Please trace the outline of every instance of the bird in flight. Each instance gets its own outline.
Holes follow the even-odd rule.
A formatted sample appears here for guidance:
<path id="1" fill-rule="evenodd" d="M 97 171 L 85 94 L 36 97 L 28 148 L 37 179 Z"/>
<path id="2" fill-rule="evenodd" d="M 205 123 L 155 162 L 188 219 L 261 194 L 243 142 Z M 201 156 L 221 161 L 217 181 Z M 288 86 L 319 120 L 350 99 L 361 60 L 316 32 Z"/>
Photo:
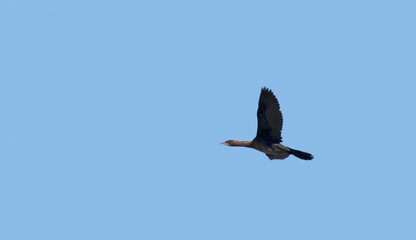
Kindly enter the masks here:
<path id="1" fill-rule="evenodd" d="M 312 160 L 313 156 L 312 154 L 290 148 L 281 144 L 282 140 L 281 133 L 283 123 L 283 119 L 279 104 L 277 99 L 271 90 L 265 87 L 264 86 L 261 90 L 257 115 L 258 122 L 257 135 L 252 141 L 248 141 L 228 140 L 220 144 L 222 145 L 229 146 L 238 146 L 252 148 L 262 152 L 266 154 L 270 160 L 277 159 L 284 159 L 292 155 L 304 160 Z"/>

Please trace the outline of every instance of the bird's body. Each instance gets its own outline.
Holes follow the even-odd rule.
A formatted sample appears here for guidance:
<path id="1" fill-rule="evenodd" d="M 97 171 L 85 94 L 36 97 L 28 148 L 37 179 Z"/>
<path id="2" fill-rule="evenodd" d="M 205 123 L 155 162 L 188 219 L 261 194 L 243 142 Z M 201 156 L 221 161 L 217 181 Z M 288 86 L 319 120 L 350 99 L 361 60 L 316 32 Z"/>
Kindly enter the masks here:
<path id="1" fill-rule="evenodd" d="M 287 147 L 281 144 L 277 143 L 273 144 L 263 143 L 259 143 L 256 141 L 252 141 L 254 146 L 255 146 L 254 149 L 256 149 L 264 153 L 271 159 L 283 159 L 287 158 L 290 154 L 290 149 Z"/>
<path id="2" fill-rule="evenodd" d="M 229 140 L 220 144 L 228 146 L 239 146 L 253 148 L 266 154 L 270 160 L 275 159 L 284 159 L 292 154 L 297 157 L 306 160 L 310 160 L 314 158 L 311 154 L 287 147 L 282 144 L 281 132 L 283 123 L 283 119 L 279 104 L 272 91 L 266 88 L 262 88 L 259 101 L 259 105 L 257 113 L 258 122 L 257 135 L 252 141 L 245 141 Z"/>

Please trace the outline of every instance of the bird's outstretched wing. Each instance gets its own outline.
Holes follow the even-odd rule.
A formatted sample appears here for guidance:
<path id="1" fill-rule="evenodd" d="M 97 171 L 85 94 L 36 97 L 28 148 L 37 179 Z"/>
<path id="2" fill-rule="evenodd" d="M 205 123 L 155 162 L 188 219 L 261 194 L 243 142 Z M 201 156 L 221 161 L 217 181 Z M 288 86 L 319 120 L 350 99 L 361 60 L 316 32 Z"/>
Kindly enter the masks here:
<path id="1" fill-rule="evenodd" d="M 257 139 L 273 143 L 278 143 L 282 142 L 281 133 L 283 123 L 283 119 L 279 104 L 277 99 L 270 89 L 263 87 L 261 91 L 258 108 L 257 115 L 258 120 Z"/>

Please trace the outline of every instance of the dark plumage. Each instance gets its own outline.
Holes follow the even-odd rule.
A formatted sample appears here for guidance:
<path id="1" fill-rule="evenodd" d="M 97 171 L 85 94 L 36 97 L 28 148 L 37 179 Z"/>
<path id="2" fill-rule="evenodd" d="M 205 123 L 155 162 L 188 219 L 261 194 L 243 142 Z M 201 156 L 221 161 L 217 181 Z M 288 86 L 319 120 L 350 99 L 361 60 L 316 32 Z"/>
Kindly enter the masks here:
<path id="1" fill-rule="evenodd" d="M 281 132 L 283 124 L 283 119 L 279 104 L 277 99 L 270 89 L 263 87 L 261 90 L 257 115 L 258 121 L 257 136 L 251 141 L 246 141 L 228 140 L 220 145 L 233 146 L 240 146 L 252 148 L 265 153 L 269 158 L 270 160 L 275 159 L 285 159 L 291 154 L 301 159 L 308 160 L 314 159 L 311 154 L 290 148 L 280 144 L 282 141 Z"/>

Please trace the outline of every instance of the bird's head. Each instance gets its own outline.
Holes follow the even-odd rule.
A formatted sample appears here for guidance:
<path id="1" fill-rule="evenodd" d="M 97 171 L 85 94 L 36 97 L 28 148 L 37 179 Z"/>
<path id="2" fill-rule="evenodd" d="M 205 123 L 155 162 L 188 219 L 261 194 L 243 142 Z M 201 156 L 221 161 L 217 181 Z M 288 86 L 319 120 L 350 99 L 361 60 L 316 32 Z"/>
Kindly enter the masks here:
<path id="1" fill-rule="evenodd" d="M 231 146 L 231 144 L 233 140 L 228 140 L 222 143 L 220 143 L 220 145 L 229 146 Z"/>
<path id="2" fill-rule="evenodd" d="M 249 141 L 242 141 L 232 140 L 228 140 L 222 143 L 220 143 L 220 145 L 229 146 L 241 146 L 248 147 L 250 143 Z"/>

